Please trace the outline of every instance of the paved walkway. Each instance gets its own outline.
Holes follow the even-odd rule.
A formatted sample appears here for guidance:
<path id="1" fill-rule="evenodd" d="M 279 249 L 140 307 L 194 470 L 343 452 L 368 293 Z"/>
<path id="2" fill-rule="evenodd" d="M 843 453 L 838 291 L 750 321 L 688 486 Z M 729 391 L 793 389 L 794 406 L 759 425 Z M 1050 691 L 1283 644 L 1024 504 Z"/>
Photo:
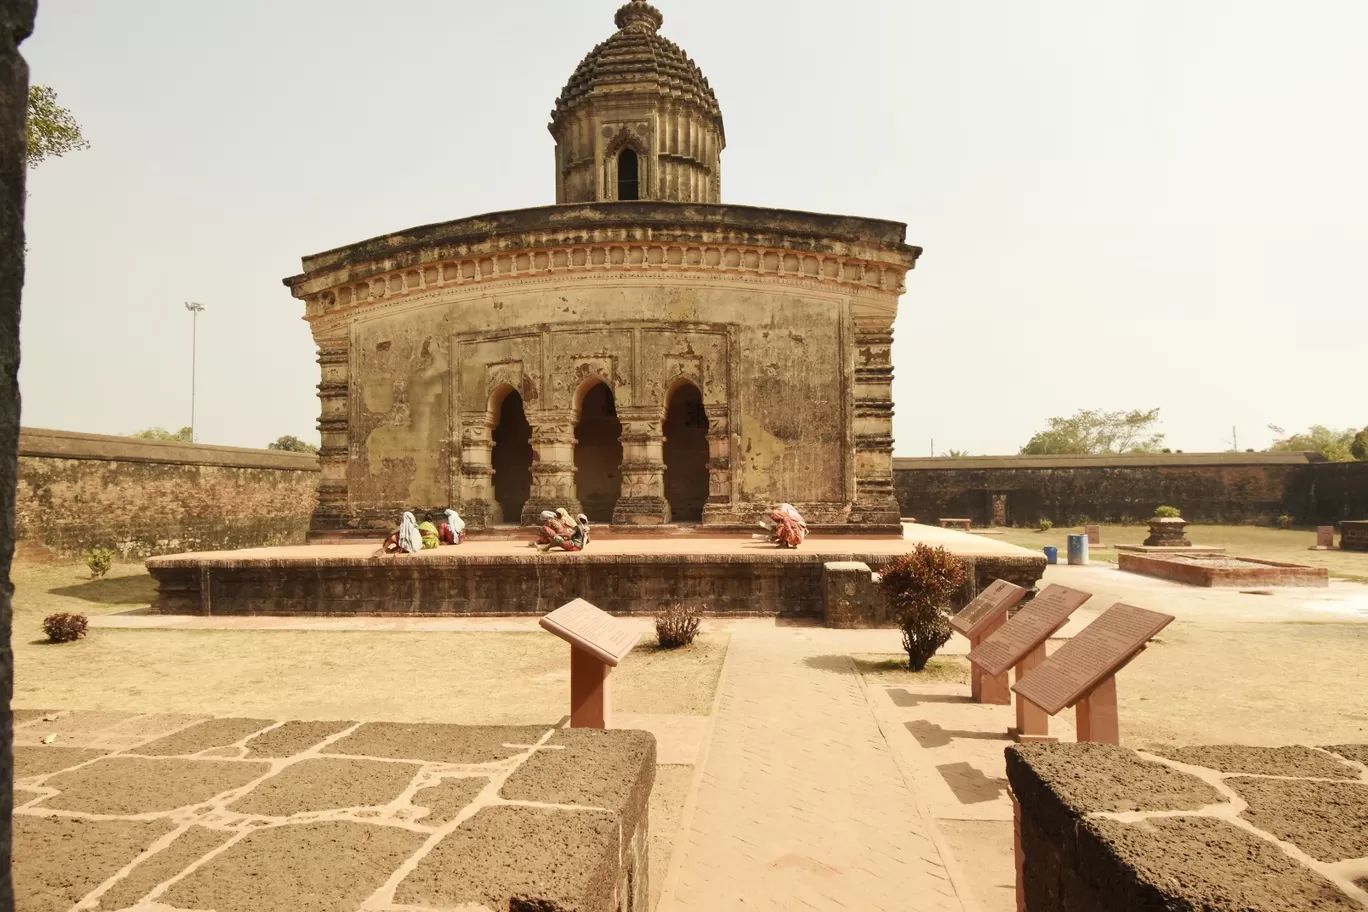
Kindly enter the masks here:
<path id="1" fill-rule="evenodd" d="M 754 625 L 735 626 L 718 714 L 690 825 L 660 912 L 751 910 L 899 910 L 903 912 L 964 911 L 934 838 L 876 721 L 855 670 L 831 631 Z"/>

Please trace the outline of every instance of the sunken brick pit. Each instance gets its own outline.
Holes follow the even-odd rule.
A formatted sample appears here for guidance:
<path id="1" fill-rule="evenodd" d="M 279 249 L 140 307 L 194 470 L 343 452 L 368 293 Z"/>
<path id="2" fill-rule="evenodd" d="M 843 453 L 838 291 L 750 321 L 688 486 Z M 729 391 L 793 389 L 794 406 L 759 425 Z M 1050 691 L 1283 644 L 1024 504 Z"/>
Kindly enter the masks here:
<path id="1" fill-rule="evenodd" d="M 1262 748 L 1231 746 L 1179 748 L 1148 755 L 1117 746 L 1083 743 L 1014 746 L 1007 749 L 1007 773 L 1017 809 L 1018 907 L 1026 912 L 1170 912 L 1174 910 L 1365 912 L 1368 900 L 1368 746 Z"/>
<path id="2" fill-rule="evenodd" d="M 1210 587 L 1284 586 L 1291 587 L 1327 587 L 1329 583 L 1328 569 L 1295 564 L 1211 554 L 1158 554 L 1120 553 L 1118 566 L 1121 570 L 1197 586 Z"/>
<path id="3" fill-rule="evenodd" d="M 183 716 L 18 711 L 15 720 L 14 880 L 18 908 L 33 912 L 63 912 L 78 904 L 93 910 L 168 909 L 231 912 L 355 910 L 360 908 L 525 909 L 540 912 L 648 912 L 648 804 L 656 773 L 656 741 L 649 732 L 520 727 L 223 719 Z"/>

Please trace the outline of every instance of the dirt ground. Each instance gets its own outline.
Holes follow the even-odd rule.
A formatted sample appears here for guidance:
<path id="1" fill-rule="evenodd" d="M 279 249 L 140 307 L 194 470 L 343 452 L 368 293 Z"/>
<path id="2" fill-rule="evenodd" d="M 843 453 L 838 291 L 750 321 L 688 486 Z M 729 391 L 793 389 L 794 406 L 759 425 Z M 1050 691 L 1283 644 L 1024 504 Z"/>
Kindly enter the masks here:
<path id="1" fill-rule="evenodd" d="M 1287 530 L 1250 526 L 1208 525 L 1189 525 L 1186 535 L 1195 546 L 1225 547 L 1231 556 L 1288 562 L 1327 568 L 1333 578 L 1368 582 L 1368 552 L 1310 551 L 1316 540 L 1316 530 L 1304 528 Z M 1045 532 L 1017 528 L 1000 530 L 1004 534 L 992 538 L 1038 551 L 1047 545 L 1060 548 L 1060 561 L 1064 560 L 1067 548 L 1067 535 L 1084 533 L 1084 527 L 1058 528 Z M 1148 526 L 1102 525 L 1101 529 L 1103 545 L 1141 544 L 1148 535 Z M 1108 548 L 1094 548 L 1089 552 L 1092 559 L 1116 563 L 1117 552 Z"/>
<path id="2" fill-rule="evenodd" d="M 543 632 L 230 631 L 95 629 L 76 644 L 49 645 L 41 632 L 41 617 L 60 610 L 99 615 L 149 604 L 153 583 L 139 565 L 117 565 L 106 580 L 89 581 L 84 567 L 16 564 L 14 638 L 17 708 L 103 710 L 305 719 L 369 719 L 402 722 L 456 722 L 468 724 L 552 723 L 568 712 L 569 655 L 565 643 Z M 703 633 L 691 648 L 663 651 L 649 641 L 639 645 L 613 674 L 614 707 L 622 713 L 708 715 L 726 649 L 727 633 Z"/>
<path id="3" fill-rule="evenodd" d="M 1177 621 L 1118 677 L 1118 694 L 1123 743 L 1139 748 L 1173 745 L 1232 743 L 1254 745 L 1368 743 L 1368 624 L 1280 623 L 1218 624 Z M 969 682 L 969 663 L 961 656 L 937 656 L 922 675 L 907 671 L 905 656 L 863 656 L 855 657 L 863 675 L 881 684 Z M 1052 640 L 1050 651 L 1063 643 Z"/>

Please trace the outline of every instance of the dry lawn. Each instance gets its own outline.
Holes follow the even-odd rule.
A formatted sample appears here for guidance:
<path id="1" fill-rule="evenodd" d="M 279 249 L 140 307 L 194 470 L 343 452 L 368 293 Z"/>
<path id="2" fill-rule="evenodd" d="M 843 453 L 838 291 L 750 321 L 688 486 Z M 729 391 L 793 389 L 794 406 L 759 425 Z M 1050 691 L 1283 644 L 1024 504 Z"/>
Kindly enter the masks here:
<path id="1" fill-rule="evenodd" d="M 568 712 L 569 656 L 564 643 L 542 632 L 226 631 L 92 629 L 86 639 L 73 644 L 49 645 L 41 633 L 41 617 L 60 610 L 95 615 L 149 605 L 154 586 L 140 565 L 117 565 L 105 580 L 89 581 L 84 567 L 16 564 L 14 636 L 16 675 L 14 707 L 231 715 L 297 719 L 332 719 L 503 724 L 555 722 Z M 621 712 L 707 715 L 710 711 L 729 635 L 703 633 L 691 648 L 664 652 L 651 641 L 638 646 L 614 673 L 614 707 Z"/>
<path id="2" fill-rule="evenodd" d="M 1187 528 L 1187 537 L 1197 546 L 1225 547 L 1232 555 L 1328 568 L 1332 577 L 1368 583 L 1368 552 L 1311 551 L 1317 537 L 1314 529 L 1283 530 L 1256 526 L 1192 525 Z M 1025 529 L 1007 529 L 995 539 L 1036 551 L 1051 545 L 1059 547 L 1061 563 L 1066 558 L 1068 533 L 1082 534 L 1084 527 L 1051 529 L 1048 533 Z M 1101 529 L 1103 544 L 1141 544 L 1148 535 L 1148 526 L 1103 525 Z M 1118 553 L 1108 548 L 1094 549 L 1089 554 L 1093 560 L 1116 562 Z"/>
<path id="3" fill-rule="evenodd" d="M 1284 623 L 1200 623 L 1177 621 L 1117 677 L 1123 742 L 1132 747 L 1218 743 L 1261 745 L 1368 743 L 1368 624 Z M 969 664 L 962 656 L 937 656 L 921 674 L 907 671 L 905 656 L 856 655 L 856 663 L 863 674 L 882 684 L 969 684 Z M 1051 653 L 1063 641 L 1050 641 Z"/>

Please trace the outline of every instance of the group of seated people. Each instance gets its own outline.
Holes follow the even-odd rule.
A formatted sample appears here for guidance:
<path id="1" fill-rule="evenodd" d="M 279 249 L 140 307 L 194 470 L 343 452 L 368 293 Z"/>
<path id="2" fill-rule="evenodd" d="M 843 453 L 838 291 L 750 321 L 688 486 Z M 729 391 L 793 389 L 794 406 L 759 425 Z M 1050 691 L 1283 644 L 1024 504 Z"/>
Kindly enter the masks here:
<path id="1" fill-rule="evenodd" d="M 418 523 L 413 512 L 404 512 L 398 530 L 386 540 L 382 549 L 385 554 L 415 553 L 445 545 L 457 545 L 466 541 L 466 522 L 453 510 L 447 509 L 439 514 L 430 514 L 426 522 Z M 583 512 L 572 518 L 565 508 L 541 511 L 536 540 L 528 544 L 544 552 L 556 548 L 569 552 L 583 551 L 590 541 L 590 523 Z M 791 504 L 783 503 L 770 510 L 769 519 L 759 522 L 767 534 L 757 537 L 786 548 L 797 548 L 806 538 L 809 528 L 800 513 Z"/>

